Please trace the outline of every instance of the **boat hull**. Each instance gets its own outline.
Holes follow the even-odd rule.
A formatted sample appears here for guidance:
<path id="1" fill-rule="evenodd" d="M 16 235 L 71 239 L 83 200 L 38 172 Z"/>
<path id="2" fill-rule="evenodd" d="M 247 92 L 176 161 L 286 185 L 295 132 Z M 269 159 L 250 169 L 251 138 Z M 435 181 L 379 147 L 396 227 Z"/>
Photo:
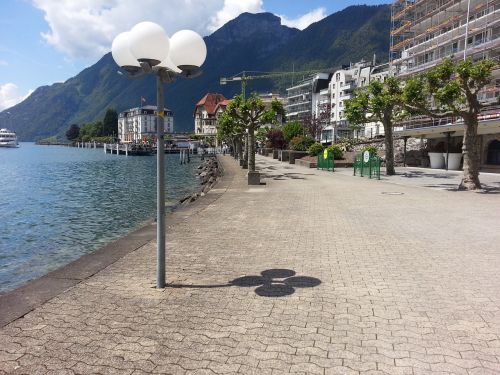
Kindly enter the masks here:
<path id="1" fill-rule="evenodd" d="M 5 148 L 16 148 L 20 146 L 17 143 L 13 142 L 0 142 L 0 147 Z"/>

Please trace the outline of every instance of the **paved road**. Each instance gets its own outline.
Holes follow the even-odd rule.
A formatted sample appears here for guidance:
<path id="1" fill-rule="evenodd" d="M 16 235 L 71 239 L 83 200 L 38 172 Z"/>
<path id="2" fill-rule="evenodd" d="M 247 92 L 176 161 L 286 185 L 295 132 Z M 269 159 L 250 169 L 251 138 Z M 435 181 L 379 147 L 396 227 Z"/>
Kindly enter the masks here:
<path id="1" fill-rule="evenodd" d="M 258 156 L 258 164 L 265 175 L 266 185 L 247 187 L 244 175 L 229 156 L 221 158 L 227 173 L 223 183 L 207 195 L 218 197 L 191 215 L 181 211 L 168 233 L 168 289 L 155 290 L 155 242 L 149 243 L 0 330 L 0 373 L 207 374 L 386 374 L 500 374 L 500 195 L 453 192 L 394 184 L 296 167 Z"/>

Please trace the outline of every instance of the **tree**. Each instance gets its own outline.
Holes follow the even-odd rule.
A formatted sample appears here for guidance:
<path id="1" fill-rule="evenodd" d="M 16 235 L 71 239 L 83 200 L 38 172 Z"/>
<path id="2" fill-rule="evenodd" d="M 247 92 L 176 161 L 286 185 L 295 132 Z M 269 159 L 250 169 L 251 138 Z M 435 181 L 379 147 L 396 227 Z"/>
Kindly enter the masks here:
<path id="1" fill-rule="evenodd" d="M 265 144 L 265 143 L 267 139 L 267 135 L 269 131 L 269 127 L 265 126 L 266 127 L 260 127 L 257 131 L 256 135 L 256 139 L 261 145 Z"/>
<path id="2" fill-rule="evenodd" d="M 286 123 L 283 127 L 283 134 L 286 141 L 289 142 L 294 138 L 298 136 L 303 136 L 304 134 L 304 128 L 301 122 L 299 121 L 291 121 Z"/>
<path id="3" fill-rule="evenodd" d="M 255 172 L 255 131 L 261 126 L 265 124 L 272 124 L 276 123 L 278 114 L 283 112 L 283 106 L 279 101 L 275 100 L 271 103 L 271 108 L 267 108 L 261 99 L 256 94 L 252 94 L 251 98 L 245 99 L 240 95 L 235 97 L 226 108 L 226 113 L 236 121 L 244 126 L 248 133 L 249 140 L 248 143 L 248 150 L 249 172 Z"/>
<path id="4" fill-rule="evenodd" d="M 242 139 L 245 128 L 243 123 L 238 119 L 230 115 L 227 110 L 222 113 L 218 121 L 217 135 L 218 141 L 223 141 L 232 145 L 235 154 L 239 159 L 243 159 L 242 144 Z"/>
<path id="5" fill-rule="evenodd" d="M 380 122 L 383 124 L 385 136 L 386 168 L 386 175 L 395 175 L 394 162 L 393 133 L 393 125 L 404 116 L 405 112 L 401 104 L 402 90 L 400 80 L 395 77 L 389 77 L 383 82 L 376 80 L 370 82 L 368 86 L 355 91 L 352 99 L 346 101 L 346 116 L 349 122 L 355 126 L 363 125 L 370 122 Z"/>
<path id="6" fill-rule="evenodd" d="M 287 143 L 284 137 L 282 130 L 278 129 L 270 129 L 267 134 L 268 143 L 270 148 L 279 149 L 283 149 L 286 145 Z"/>
<path id="7" fill-rule="evenodd" d="M 480 92 L 491 80 L 491 72 L 499 64 L 492 60 L 483 60 L 476 62 L 467 60 L 456 63 L 450 59 L 446 59 L 442 63 L 425 73 L 415 78 L 408 80 L 404 88 L 403 100 L 406 107 L 412 114 L 422 114 L 436 118 L 441 118 L 455 116 L 460 116 L 464 122 L 464 131 L 462 151 L 464 159 L 463 164 L 463 176 L 458 189 L 469 190 L 481 189 L 479 178 L 479 152 L 477 143 L 478 125 L 478 117 L 481 110 L 485 105 L 481 103 L 478 96 Z"/>
<path id="8" fill-rule="evenodd" d="M 80 137 L 83 141 L 87 142 L 91 140 L 101 136 L 102 134 L 102 130 L 103 126 L 101 122 L 99 121 L 100 122 L 91 123 L 83 125 L 80 130 Z"/>
<path id="9" fill-rule="evenodd" d="M 66 132 L 65 134 L 67 139 L 71 141 L 77 140 L 80 134 L 80 127 L 76 124 L 72 124 Z"/>
<path id="10" fill-rule="evenodd" d="M 316 140 L 320 140 L 323 129 L 327 126 L 330 120 L 331 114 L 331 104 L 322 104 L 318 109 L 318 113 L 315 113 L 311 116 L 307 118 L 303 121 L 303 125 L 305 129 L 307 134 Z"/>
<path id="11" fill-rule="evenodd" d="M 107 110 L 103 120 L 103 126 L 102 135 L 106 136 L 117 135 L 118 133 L 118 113 L 113 109 L 109 108 Z"/>

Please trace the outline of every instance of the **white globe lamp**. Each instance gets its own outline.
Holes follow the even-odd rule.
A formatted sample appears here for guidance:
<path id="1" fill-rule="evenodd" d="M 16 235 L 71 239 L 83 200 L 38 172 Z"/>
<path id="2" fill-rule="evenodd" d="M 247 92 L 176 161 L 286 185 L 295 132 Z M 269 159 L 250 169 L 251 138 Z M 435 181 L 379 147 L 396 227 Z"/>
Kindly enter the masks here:
<path id="1" fill-rule="evenodd" d="M 119 34 L 115 37 L 113 41 L 111 50 L 113 59 L 114 59 L 118 66 L 131 73 L 136 72 L 141 68 L 140 64 L 130 51 L 129 44 L 129 32 L 124 32 Z"/>
<path id="2" fill-rule="evenodd" d="M 207 52 L 206 44 L 201 36 L 192 30 L 182 30 L 175 33 L 170 40 L 170 51 L 169 56 L 174 64 L 184 71 L 188 71 L 196 69 L 202 66 L 206 58 Z"/>
<path id="3" fill-rule="evenodd" d="M 161 62 L 166 59 L 169 53 L 170 42 L 168 37 L 163 28 L 158 24 L 151 22 L 142 22 L 137 24 L 130 30 L 129 39 L 131 54 L 140 62 L 146 62 L 153 66 L 157 65 Z"/>

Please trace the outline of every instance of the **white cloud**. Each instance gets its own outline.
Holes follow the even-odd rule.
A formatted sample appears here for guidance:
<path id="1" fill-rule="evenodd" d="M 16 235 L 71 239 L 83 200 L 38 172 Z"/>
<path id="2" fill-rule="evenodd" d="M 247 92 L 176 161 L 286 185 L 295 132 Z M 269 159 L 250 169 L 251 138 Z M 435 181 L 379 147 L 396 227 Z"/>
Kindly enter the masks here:
<path id="1" fill-rule="evenodd" d="M 27 98 L 34 90 L 29 90 L 28 94 L 22 95 L 18 87 L 18 86 L 13 83 L 8 83 L 4 84 L 0 84 L 0 111 L 13 106 L 17 104 Z"/>
<path id="2" fill-rule="evenodd" d="M 263 12 L 263 0 L 224 0 L 224 4 L 223 8 L 216 13 L 215 16 L 211 17 L 211 22 L 209 26 L 208 25 L 208 30 L 212 32 L 216 30 L 222 26 L 229 21 L 235 18 L 239 15 L 245 12 L 254 13 Z"/>
<path id="3" fill-rule="evenodd" d="M 43 11 L 50 30 L 41 34 L 44 40 L 48 43 L 71 58 L 97 58 L 109 51 L 112 40 L 119 33 L 128 30 L 137 23 L 146 20 L 156 22 L 163 26 L 170 35 L 181 29 L 190 28 L 206 36 L 211 21 L 211 17 L 225 6 L 224 2 L 229 0 L 163 0 L 61 0 L 32 0 L 35 7 Z"/>
<path id="4" fill-rule="evenodd" d="M 282 21 L 282 24 L 287 26 L 296 28 L 302 30 L 306 28 L 313 23 L 319 21 L 327 16 L 325 8 L 318 8 L 297 18 L 293 19 L 288 18 L 283 15 L 279 15 Z"/>
<path id="5" fill-rule="evenodd" d="M 0 60 L 0 66 L 8 66 L 8 62 L 4 60 Z"/>
<path id="6" fill-rule="evenodd" d="M 203 35 L 207 35 L 244 12 L 256 13 L 264 11 L 264 0 L 111 0 L 31 0 L 34 6 L 42 11 L 49 29 L 41 34 L 44 40 L 71 59 L 97 59 L 110 50 L 111 43 L 114 37 L 121 32 L 129 30 L 136 23 L 147 20 L 160 23 L 171 36 L 177 30 L 189 28 L 198 32 Z M 318 8 L 296 19 L 290 19 L 285 16 L 281 16 L 283 24 L 301 29 L 325 17 L 325 8 Z"/>

